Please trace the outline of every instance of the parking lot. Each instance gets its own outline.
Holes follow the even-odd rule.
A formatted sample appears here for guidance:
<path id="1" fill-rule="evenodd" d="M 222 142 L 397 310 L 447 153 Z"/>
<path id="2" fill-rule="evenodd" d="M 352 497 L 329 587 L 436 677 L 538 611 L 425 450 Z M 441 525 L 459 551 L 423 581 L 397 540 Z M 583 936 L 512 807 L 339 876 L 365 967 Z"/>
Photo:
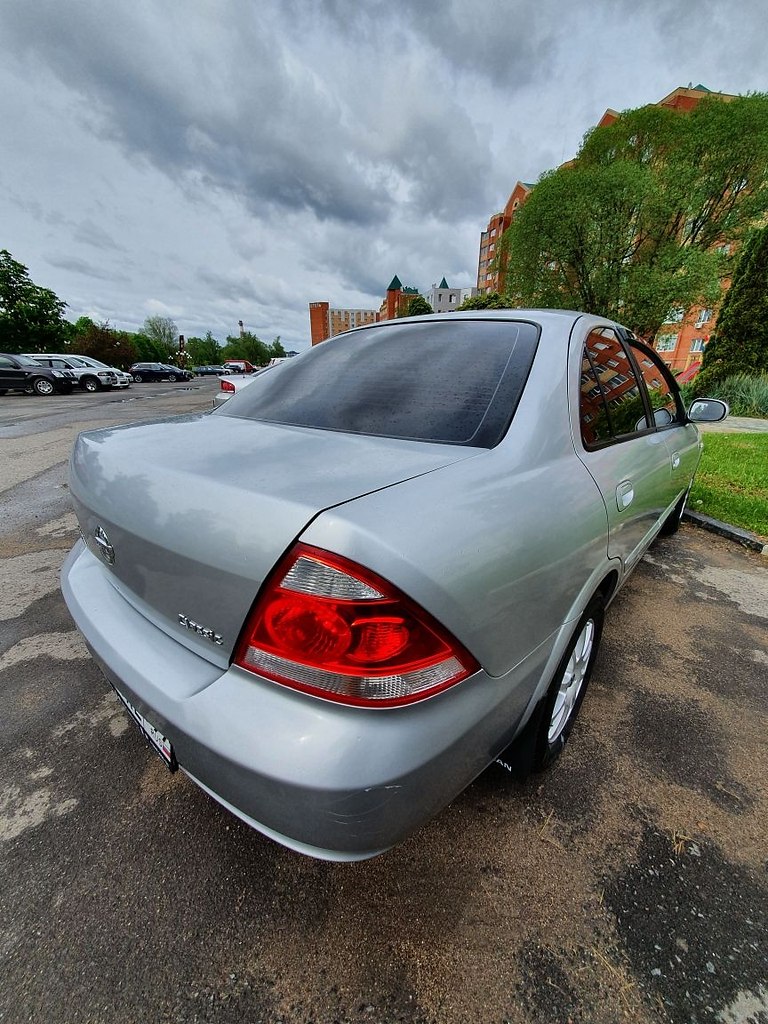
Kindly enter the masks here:
<path id="1" fill-rule="evenodd" d="M 66 488 L 66 460 L 77 430 L 209 409 L 219 381 L 201 378 L 187 385 L 143 384 L 122 392 L 40 398 L 14 394 L 0 398 L 0 846 L 0 1022 L 210 1021 L 215 1022 L 417 1022 L 443 1024 L 674 1022 L 764 1024 L 768 1017 L 768 897 L 766 836 L 768 817 L 768 560 L 690 526 L 654 545 L 610 610 L 595 676 L 566 753 L 551 771 L 520 784 L 498 767 L 479 779 L 441 815 L 399 847 L 372 861 L 348 865 L 316 862 L 284 849 L 252 831 L 148 751 L 83 647 L 58 591 L 58 569 L 77 535 Z"/>

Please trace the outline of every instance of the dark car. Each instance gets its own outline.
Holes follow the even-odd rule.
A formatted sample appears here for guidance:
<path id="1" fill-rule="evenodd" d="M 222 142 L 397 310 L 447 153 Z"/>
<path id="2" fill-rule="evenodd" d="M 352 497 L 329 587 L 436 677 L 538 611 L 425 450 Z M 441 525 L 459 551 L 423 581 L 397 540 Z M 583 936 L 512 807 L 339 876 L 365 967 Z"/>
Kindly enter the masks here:
<path id="1" fill-rule="evenodd" d="M 0 353 L 0 396 L 11 390 L 20 390 L 48 396 L 54 393 L 69 394 L 77 382 L 77 377 L 70 370 L 46 367 L 27 356 L 15 354 Z"/>
<path id="2" fill-rule="evenodd" d="M 132 365 L 129 371 L 137 383 L 168 380 L 173 382 L 190 380 L 195 376 L 191 372 L 169 364 L 164 364 L 157 362 L 140 362 Z"/>
<path id="3" fill-rule="evenodd" d="M 221 365 L 215 365 L 211 364 L 194 367 L 194 372 L 196 376 L 209 375 L 214 375 L 218 376 L 230 374 L 233 371 Z"/>

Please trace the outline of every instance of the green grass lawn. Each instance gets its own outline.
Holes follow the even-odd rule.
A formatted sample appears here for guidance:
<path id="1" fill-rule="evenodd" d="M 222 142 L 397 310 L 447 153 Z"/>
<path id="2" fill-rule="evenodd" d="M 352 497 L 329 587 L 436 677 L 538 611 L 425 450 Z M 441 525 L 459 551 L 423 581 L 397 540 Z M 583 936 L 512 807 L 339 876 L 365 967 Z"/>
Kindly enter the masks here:
<path id="1" fill-rule="evenodd" d="M 731 434 L 706 432 L 703 436 L 705 446 L 701 462 L 688 503 L 688 508 L 751 531 L 768 538 L 768 434 L 735 433 Z"/>

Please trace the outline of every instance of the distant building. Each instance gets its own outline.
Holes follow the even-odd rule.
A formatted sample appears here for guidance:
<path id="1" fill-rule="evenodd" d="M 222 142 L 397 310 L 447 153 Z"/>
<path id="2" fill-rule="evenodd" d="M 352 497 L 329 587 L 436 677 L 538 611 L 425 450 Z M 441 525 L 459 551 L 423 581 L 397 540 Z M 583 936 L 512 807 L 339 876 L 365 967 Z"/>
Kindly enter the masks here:
<path id="1" fill-rule="evenodd" d="M 403 286 L 398 276 L 395 275 L 387 289 L 386 297 L 383 301 L 378 313 L 379 321 L 393 319 L 400 315 L 405 315 L 408 303 L 411 299 L 420 294 L 417 288 Z"/>
<path id="2" fill-rule="evenodd" d="M 476 288 L 450 288 L 444 276 L 438 285 L 433 284 L 431 290 L 425 293 L 424 297 L 435 313 L 449 312 L 458 308 L 465 299 L 477 295 L 480 291 Z"/>
<path id="3" fill-rule="evenodd" d="M 497 247 L 502 235 L 510 225 L 518 209 L 525 201 L 533 188 L 532 184 L 518 181 L 512 191 L 503 210 L 491 216 L 486 229 L 481 234 L 478 264 L 477 287 L 478 293 L 498 292 L 503 294 L 504 286 L 504 267 L 496 265 Z"/>
<path id="4" fill-rule="evenodd" d="M 328 302 L 309 302 L 311 342 L 313 346 L 327 339 L 357 327 L 376 322 L 378 313 L 374 310 L 358 309 L 343 309 L 331 308 Z"/>

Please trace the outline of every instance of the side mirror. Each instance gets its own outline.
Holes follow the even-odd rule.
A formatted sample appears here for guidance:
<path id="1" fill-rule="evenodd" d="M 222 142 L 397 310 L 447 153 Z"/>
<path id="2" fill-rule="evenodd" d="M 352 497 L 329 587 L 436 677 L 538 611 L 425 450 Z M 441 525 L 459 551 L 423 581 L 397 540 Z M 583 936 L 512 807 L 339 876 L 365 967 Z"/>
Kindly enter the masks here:
<path id="1" fill-rule="evenodd" d="M 721 421 L 729 415 L 729 407 L 727 403 L 721 400 L 704 398 L 702 399 L 696 399 L 692 404 L 688 412 L 688 417 L 689 421 L 698 422 L 714 422 Z"/>
<path id="2" fill-rule="evenodd" d="M 661 427 L 669 425 L 673 422 L 673 417 L 668 408 L 660 408 L 654 411 L 654 420 L 656 425 Z"/>

